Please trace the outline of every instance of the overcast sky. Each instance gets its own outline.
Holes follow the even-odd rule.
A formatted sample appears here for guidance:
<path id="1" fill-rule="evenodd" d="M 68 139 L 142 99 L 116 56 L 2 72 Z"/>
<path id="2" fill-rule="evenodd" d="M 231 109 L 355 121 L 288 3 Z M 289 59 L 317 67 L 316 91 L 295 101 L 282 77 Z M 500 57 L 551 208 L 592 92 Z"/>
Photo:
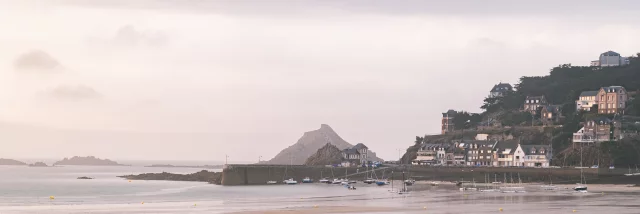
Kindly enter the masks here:
<path id="1" fill-rule="evenodd" d="M 586 65 L 603 51 L 614 50 L 626 56 L 640 51 L 640 4 L 636 1 L 473 1 L 244 1 L 115 0 L 93 1 L 82 0 L 20 1 L 0 1 L 0 157 L 17 158 L 57 158 L 76 155 L 92 155 L 114 159 L 223 160 L 226 153 L 231 161 L 269 159 L 282 149 L 294 143 L 306 131 L 318 129 L 322 123 L 328 124 L 350 143 L 364 143 L 382 158 L 396 160 L 398 151 L 411 145 L 416 135 L 439 134 L 441 112 L 451 108 L 477 112 L 491 87 L 501 81 L 514 84 L 523 75 L 545 75 L 553 66 L 566 63 Z"/>

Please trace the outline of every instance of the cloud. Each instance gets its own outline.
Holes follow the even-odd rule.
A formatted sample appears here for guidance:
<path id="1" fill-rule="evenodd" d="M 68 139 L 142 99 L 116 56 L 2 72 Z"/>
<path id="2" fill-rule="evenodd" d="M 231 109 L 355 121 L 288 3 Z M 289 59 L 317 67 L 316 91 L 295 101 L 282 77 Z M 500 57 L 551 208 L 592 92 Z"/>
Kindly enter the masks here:
<path id="1" fill-rule="evenodd" d="M 161 46 L 166 44 L 167 40 L 166 35 L 159 31 L 142 31 L 135 29 L 135 27 L 130 25 L 126 25 L 118 29 L 114 38 L 113 37 L 113 42 L 118 45 L 131 46 L 143 45 L 154 46 Z"/>
<path id="2" fill-rule="evenodd" d="M 61 67 L 60 62 L 54 58 L 49 54 L 41 50 L 32 50 L 32 51 L 22 54 L 14 61 L 14 67 L 16 71 L 23 72 L 32 72 L 51 73 L 55 73 L 57 68 Z"/>
<path id="3" fill-rule="evenodd" d="M 98 92 L 93 88 L 89 86 L 83 85 L 60 85 L 56 87 L 51 88 L 43 93 L 48 97 L 63 100 L 82 100 L 102 98 L 102 94 Z"/>

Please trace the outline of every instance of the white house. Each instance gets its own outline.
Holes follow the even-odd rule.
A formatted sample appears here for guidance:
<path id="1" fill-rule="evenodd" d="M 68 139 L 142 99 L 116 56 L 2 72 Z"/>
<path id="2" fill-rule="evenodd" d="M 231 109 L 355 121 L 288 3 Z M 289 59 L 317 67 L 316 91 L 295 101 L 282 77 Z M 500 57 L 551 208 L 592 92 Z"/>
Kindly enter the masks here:
<path id="1" fill-rule="evenodd" d="M 583 91 L 579 96 L 578 100 L 576 102 L 576 110 L 580 111 L 578 110 L 590 111 L 593 106 L 598 104 L 598 91 Z"/>
<path id="2" fill-rule="evenodd" d="M 525 154 L 524 159 L 524 167 L 548 167 L 552 156 L 551 147 L 547 145 L 522 145 L 521 147 Z"/>

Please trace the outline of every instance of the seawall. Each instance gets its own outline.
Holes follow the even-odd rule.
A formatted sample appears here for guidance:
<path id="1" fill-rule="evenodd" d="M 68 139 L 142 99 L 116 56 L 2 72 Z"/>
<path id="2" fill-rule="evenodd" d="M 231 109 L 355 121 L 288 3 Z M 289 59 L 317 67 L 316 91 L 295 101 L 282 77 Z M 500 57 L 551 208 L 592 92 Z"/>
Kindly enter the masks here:
<path id="1" fill-rule="evenodd" d="M 507 182 L 511 182 L 511 178 L 518 183 L 518 175 L 523 182 L 549 182 L 550 177 L 553 183 L 575 183 L 580 182 L 580 169 L 572 168 L 510 168 L 488 167 L 437 167 L 415 166 L 394 166 L 377 170 L 374 177 L 385 179 L 390 177 L 393 170 L 393 179 L 397 180 L 402 178 L 403 170 L 406 176 L 418 180 L 455 181 L 463 180 L 468 181 L 484 182 L 487 175 L 490 181 L 498 180 L 502 182 L 506 178 Z M 329 178 L 343 178 L 348 174 L 350 180 L 364 180 L 366 168 L 310 166 L 298 165 L 228 165 L 223 170 L 222 185 L 262 185 L 271 180 L 281 183 L 285 179 L 293 178 L 299 182 L 306 177 L 312 178 L 315 182 L 324 177 Z M 628 183 L 630 179 L 624 179 L 624 170 L 592 169 L 583 169 L 584 177 L 591 183 Z"/>

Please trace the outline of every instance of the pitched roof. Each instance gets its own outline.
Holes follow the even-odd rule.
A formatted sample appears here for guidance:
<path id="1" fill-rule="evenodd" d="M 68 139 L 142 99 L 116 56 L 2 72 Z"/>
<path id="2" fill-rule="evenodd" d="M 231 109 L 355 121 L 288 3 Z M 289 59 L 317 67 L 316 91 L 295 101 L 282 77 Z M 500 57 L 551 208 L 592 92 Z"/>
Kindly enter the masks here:
<path id="1" fill-rule="evenodd" d="M 506 140 L 502 141 L 498 141 L 498 142 L 495 146 L 494 151 L 501 153 L 507 150 L 508 149 L 510 149 L 510 153 L 514 153 L 518 146 L 518 142 L 515 140 Z"/>
<path id="2" fill-rule="evenodd" d="M 359 150 L 362 149 L 368 149 L 368 147 L 361 143 L 359 143 L 353 147 L 351 148 Z"/>
<path id="3" fill-rule="evenodd" d="M 449 144 L 423 144 L 421 147 L 421 149 L 425 150 L 430 149 L 428 150 L 435 149 L 444 148 L 445 150 L 451 147 L 451 145 Z"/>
<path id="4" fill-rule="evenodd" d="M 619 92 L 620 90 L 624 90 L 624 87 L 620 86 L 611 86 L 607 87 L 603 87 L 600 89 L 602 89 L 606 92 Z"/>
<path id="5" fill-rule="evenodd" d="M 543 149 L 545 150 L 545 154 L 548 154 L 550 151 L 550 146 L 548 145 L 521 145 L 521 147 L 526 155 L 530 155 L 534 153 L 531 152 L 534 150 L 537 152 L 534 155 L 539 153 L 540 150 Z"/>
<path id="6" fill-rule="evenodd" d="M 560 106 L 558 105 L 547 105 L 543 107 L 543 111 L 544 110 L 548 112 L 556 113 L 560 111 Z"/>
<path id="7" fill-rule="evenodd" d="M 603 53 L 602 52 L 601 56 L 620 56 L 620 54 L 616 52 L 612 51 L 608 51 Z"/>
<path id="8" fill-rule="evenodd" d="M 344 148 L 343 153 L 348 154 L 358 154 L 358 155 L 360 154 L 357 149 L 356 149 L 350 148 L 352 149 L 345 149 Z"/>
<path id="9" fill-rule="evenodd" d="M 526 100 L 545 100 L 545 99 L 544 95 L 540 96 L 528 96 L 527 95 Z"/>
<path id="10" fill-rule="evenodd" d="M 598 91 L 583 91 L 582 93 L 581 91 L 580 97 L 595 96 L 598 94 Z"/>
<path id="11" fill-rule="evenodd" d="M 496 85 L 495 84 L 491 91 L 492 92 L 501 92 L 510 91 L 512 90 L 512 86 L 510 84 L 506 83 L 500 83 Z"/>

